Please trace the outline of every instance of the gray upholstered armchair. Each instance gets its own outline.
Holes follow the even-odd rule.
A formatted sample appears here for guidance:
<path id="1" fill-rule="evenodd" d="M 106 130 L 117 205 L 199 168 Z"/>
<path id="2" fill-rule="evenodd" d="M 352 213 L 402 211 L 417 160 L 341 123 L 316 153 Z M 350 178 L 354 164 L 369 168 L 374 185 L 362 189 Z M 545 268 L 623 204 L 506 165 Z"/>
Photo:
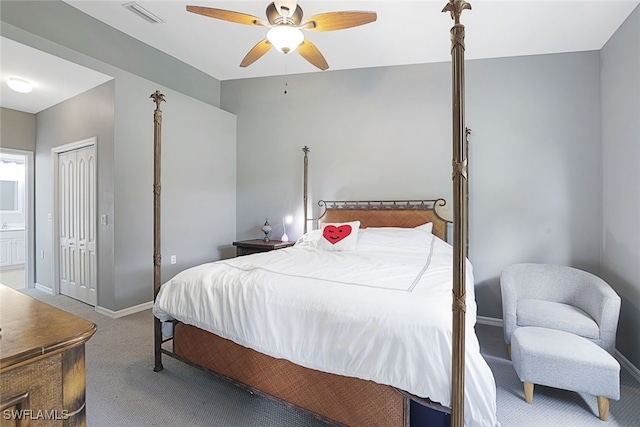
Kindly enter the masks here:
<path id="1" fill-rule="evenodd" d="M 602 279 L 590 273 L 567 266 L 529 263 L 512 265 L 505 268 L 500 276 L 504 325 L 504 337 L 510 353 L 511 337 L 516 327 L 529 326 L 536 326 L 566 331 L 589 339 L 610 353 L 614 352 L 617 327 L 621 301 L 616 292 Z"/>

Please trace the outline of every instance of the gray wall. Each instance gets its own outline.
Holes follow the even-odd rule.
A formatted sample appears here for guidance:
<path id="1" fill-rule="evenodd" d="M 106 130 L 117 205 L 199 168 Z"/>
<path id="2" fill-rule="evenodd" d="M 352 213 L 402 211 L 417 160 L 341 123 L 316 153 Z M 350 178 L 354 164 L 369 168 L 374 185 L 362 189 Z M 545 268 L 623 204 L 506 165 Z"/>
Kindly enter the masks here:
<path id="1" fill-rule="evenodd" d="M 602 184 L 599 67 L 599 52 L 587 52 L 474 61 L 470 61 L 467 70 L 467 124 L 473 133 L 470 138 L 470 258 L 473 264 L 480 315 L 502 318 L 499 274 L 506 265 L 519 262 L 537 262 L 570 265 L 599 275 L 601 207 Z"/>
<path id="2" fill-rule="evenodd" d="M 238 238 L 260 237 L 259 227 L 266 215 L 272 222 L 276 238 L 282 231 L 281 218 L 288 213 L 296 215 L 291 237 L 299 237 L 302 231 L 302 145 L 310 146 L 310 204 L 322 199 L 391 199 L 444 197 L 451 204 L 451 125 L 450 64 L 436 64 L 344 71 L 222 82 L 221 107 L 238 115 L 238 159 L 237 228 Z M 570 264 L 599 273 L 601 206 L 601 170 L 599 64 L 599 52 L 581 53 L 472 61 L 467 66 L 466 125 L 472 129 L 470 161 L 470 258 L 473 262 L 480 315 L 502 318 L 498 275 L 507 264 L 524 261 Z M 288 80 L 288 95 L 282 93 Z"/>
<path id="3" fill-rule="evenodd" d="M 443 196 L 450 200 L 451 189 L 450 178 L 451 147 L 446 143 L 450 128 L 450 112 L 445 106 L 450 97 L 450 88 L 446 81 L 449 71 L 447 64 L 437 64 L 425 67 L 414 66 L 320 73 L 222 82 L 221 108 L 238 115 L 238 238 L 255 238 L 261 235 L 259 228 L 267 216 L 274 228 L 273 235 L 279 237 L 282 233 L 282 218 L 291 213 L 295 218 L 289 237 L 300 237 L 303 227 L 302 200 L 302 146 L 310 146 L 309 199 L 313 206 L 319 200 L 351 199 L 426 198 Z M 285 80 L 288 90 L 285 96 Z"/>
<path id="4" fill-rule="evenodd" d="M 28 152 L 27 157 L 27 181 L 26 186 L 27 196 L 26 200 L 27 208 L 26 216 L 27 248 L 29 252 L 27 258 L 27 271 L 28 287 L 33 287 L 35 279 L 34 246 L 34 222 L 35 218 L 33 209 L 35 196 L 34 169 L 34 155 L 36 143 L 36 117 L 34 114 L 18 111 L 12 109 L 0 108 L 0 147 L 7 149 L 11 149 L 20 150 Z"/>
<path id="5" fill-rule="evenodd" d="M 36 229 L 35 254 L 44 253 L 44 257 L 35 256 L 35 282 L 53 289 L 53 226 L 56 216 L 52 204 L 52 148 L 93 137 L 97 138 L 96 149 L 97 161 L 97 213 L 111 212 L 113 208 L 113 181 L 113 156 L 115 97 L 115 83 L 113 80 L 36 114 L 35 195 L 35 223 Z M 111 306 L 114 300 L 113 265 L 113 226 L 99 226 L 97 235 L 98 273 L 98 304 L 105 307 Z"/>
<path id="6" fill-rule="evenodd" d="M 603 154 L 603 204 L 602 275 L 615 288 L 622 298 L 622 305 L 616 346 L 636 367 L 640 367 L 640 254 L 638 243 L 640 236 L 640 153 L 640 8 L 638 6 L 601 51 Z"/>
<path id="7" fill-rule="evenodd" d="M 35 119 L 35 115 L 30 113 L 23 112 L 5 108 L 0 108 L 0 146 L 4 148 L 8 148 L 34 152 L 36 144 Z"/>
<path id="8" fill-rule="evenodd" d="M 231 242 L 235 239 L 235 183 L 236 169 L 235 146 L 235 117 L 217 108 L 219 82 L 211 77 L 192 74 L 188 66 L 165 54 L 160 59 L 152 52 L 93 20 L 62 2 L 3 2 L 0 32 L 3 36 L 114 77 L 114 81 L 37 114 L 36 190 L 39 202 L 36 221 L 36 253 L 45 249 L 45 259 L 36 258 L 37 281 L 46 286 L 51 285 L 51 226 L 46 218 L 50 211 L 51 147 L 98 135 L 99 215 L 109 215 L 109 225 L 99 227 L 99 250 L 98 305 L 113 312 L 152 301 L 152 202 L 153 112 L 155 105 L 149 96 L 157 89 L 166 95 L 163 141 L 165 153 L 163 157 L 163 279 L 167 279 L 176 272 L 202 262 L 232 256 Z M 115 66 L 99 59 L 114 60 L 105 51 L 120 57 Z M 78 31 L 69 38 L 59 28 L 74 28 Z M 157 83 L 168 79 L 175 90 Z M 177 255 L 177 264 L 169 265 L 171 254 Z M 175 189 L 192 186 L 194 193 Z M 164 70 L 160 77 L 152 70 Z M 90 50 L 92 55 L 84 55 L 83 50 Z M 122 43 L 132 45 L 122 50 Z M 98 96 L 94 90 L 104 89 Z"/>
<path id="9" fill-rule="evenodd" d="M 236 117 L 217 108 L 171 90 L 160 88 L 166 98 L 166 103 L 162 103 L 162 242 L 163 278 L 167 280 L 176 273 L 188 267 L 230 256 L 231 245 L 235 237 L 236 211 L 236 158 L 235 153 Z M 153 300 L 153 279 L 152 259 L 153 245 L 153 110 L 155 105 L 148 96 L 158 88 L 154 84 L 141 78 L 133 77 L 116 81 L 116 137 L 114 167 L 115 177 L 115 254 L 116 310 Z M 177 255 L 176 265 L 170 264 L 170 255 Z"/>
<path id="10" fill-rule="evenodd" d="M 51 212 L 51 148 L 97 135 L 98 161 L 98 215 L 108 215 L 108 225 L 99 225 L 98 242 L 98 306 L 114 311 L 149 302 L 153 299 L 152 235 L 153 141 L 153 112 L 155 105 L 148 96 L 158 88 L 165 94 L 167 102 L 162 104 L 163 117 L 162 236 L 163 279 L 168 279 L 177 272 L 191 266 L 229 256 L 231 244 L 235 237 L 235 117 L 217 108 L 135 76 L 123 76 L 37 114 L 36 187 L 36 253 L 45 252 L 45 259 L 36 258 L 36 282 L 51 288 L 52 224 L 46 217 Z M 169 263 L 173 253 L 178 257 L 175 266 Z"/>

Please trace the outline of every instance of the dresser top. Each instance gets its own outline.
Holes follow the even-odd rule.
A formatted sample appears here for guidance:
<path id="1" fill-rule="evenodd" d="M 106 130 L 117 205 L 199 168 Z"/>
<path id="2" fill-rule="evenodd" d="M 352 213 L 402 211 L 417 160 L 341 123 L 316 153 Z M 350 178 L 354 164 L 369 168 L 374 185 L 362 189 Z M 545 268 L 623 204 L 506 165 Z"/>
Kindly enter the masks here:
<path id="1" fill-rule="evenodd" d="M 42 355 L 56 353 L 86 342 L 96 332 L 96 325 L 89 321 L 44 303 L 6 286 L 0 284 L 0 372 L 20 363 Z"/>

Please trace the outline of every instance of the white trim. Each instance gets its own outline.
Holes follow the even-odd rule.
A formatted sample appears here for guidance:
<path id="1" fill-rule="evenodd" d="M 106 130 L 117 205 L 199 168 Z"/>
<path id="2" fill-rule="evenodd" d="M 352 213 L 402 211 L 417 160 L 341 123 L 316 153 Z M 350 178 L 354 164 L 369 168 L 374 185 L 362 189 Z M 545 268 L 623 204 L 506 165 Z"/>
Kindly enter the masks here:
<path id="1" fill-rule="evenodd" d="M 48 287 L 44 285 L 42 285 L 36 282 L 34 285 L 37 290 L 41 291 L 50 295 L 54 295 L 53 290 L 53 289 Z"/>
<path id="2" fill-rule="evenodd" d="M 34 234 L 35 226 L 35 182 L 34 151 L 19 149 L 0 147 L 0 153 L 17 154 L 25 157 L 24 204 L 25 243 L 25 288 L 34 288 L 35 272 L 35 232 Z"/>
<path id="3" fill-rule="evenodd" d="M 100 314 L 107 316 L 113 319 L 123 317 L 129 315 L 149 309 L 153 308 L 153 300 L 148 302 L 144 303 L 124 309 L 116 311 L 111 310 L 100 306 L 96 306 L 95 311 Z"/>
<path id="4" fill-rule="evenodd" d="M 503 327 L 503 321 L 504 320 L 495 318 L 483 316 L 477 316 L 476 318 L 477 324 L 489 325 L 492 326 Z"/>
<path id="5" fill-rule="evenodd" d="M 86 147 L 92 145 L 96 145 L 97 137 L 90 137 L 90 138 L 54 147 L 51 150 L 52 152 L 57 154 Z"/>
<path id="6" fill-rule="evenodd" d="M 640 383 L 640 369 L 634 365 L 623 355 L 616 349 L 614 352 L 615 357 L 623 368 L 627 370 L 631 375 L 633 377 Z M 477 323 L 479 324 L 503 327 L 503 320 L 489 317 L 481 316 L 477 316 Z"/>
<path id="7" fill-rule="evenodd" d="M 615 350 L 615 356 L 619 363 L 624 368 L 640 383 L 640 370 L 634 365 L 623 355 L 617 350 Z"/>

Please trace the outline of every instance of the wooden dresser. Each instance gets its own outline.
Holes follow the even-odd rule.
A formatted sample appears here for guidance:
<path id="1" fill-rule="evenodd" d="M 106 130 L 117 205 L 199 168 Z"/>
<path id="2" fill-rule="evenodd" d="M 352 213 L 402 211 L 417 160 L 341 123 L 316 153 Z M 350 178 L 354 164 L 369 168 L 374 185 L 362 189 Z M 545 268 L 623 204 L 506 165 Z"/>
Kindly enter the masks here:
<path id="1" fill-rule="evenodd" d="M 85 342 L 96 332 L 96 324 L 44 303 L 0 284 L 0 426 L 86 426 L 85 395 Z"/>

